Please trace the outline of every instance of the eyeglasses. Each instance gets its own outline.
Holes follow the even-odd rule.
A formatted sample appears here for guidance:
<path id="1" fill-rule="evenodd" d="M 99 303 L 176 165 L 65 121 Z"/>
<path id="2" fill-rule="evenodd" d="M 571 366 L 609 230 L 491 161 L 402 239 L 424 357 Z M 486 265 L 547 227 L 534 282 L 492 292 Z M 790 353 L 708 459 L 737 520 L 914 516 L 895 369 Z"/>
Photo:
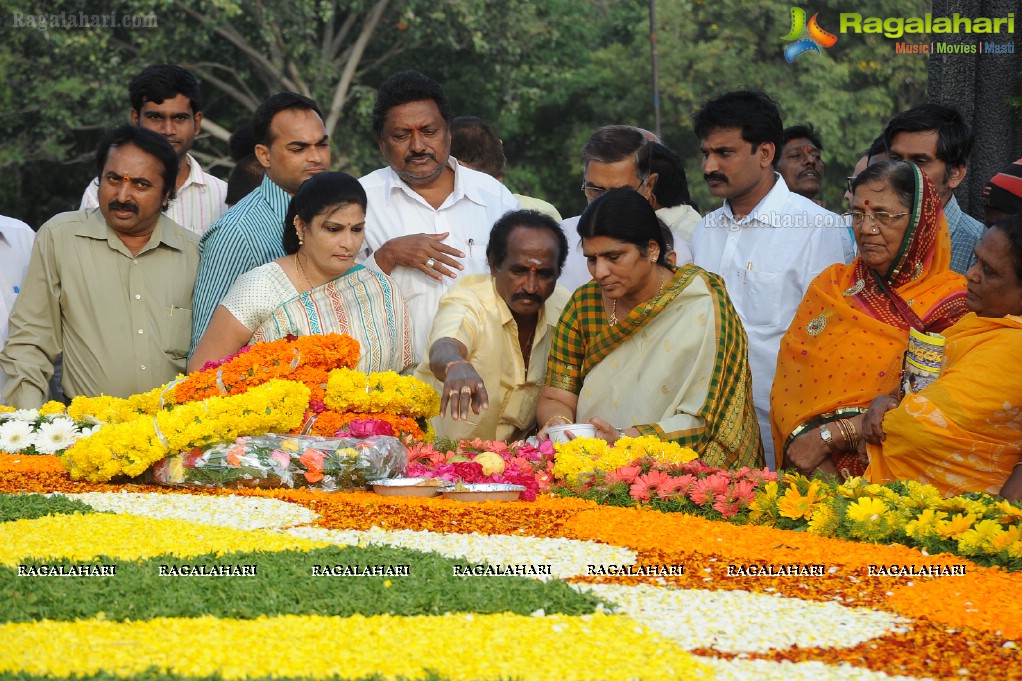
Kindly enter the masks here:
<path id="1" fill-rule="evenodd" d="M 857 176 L 850 176 L 846 178 L 846 184 L 847 190 L 849 194 L 853 193 L 853 183 L 857 178 Z"/>
<path id="2" fill-rule="evenodd" d="M 586 183 L 583 183 L 581 189 L 590 200 L 594 200 L 596 198 L 613 189 L 626 188 L 635 191 L 639 191 L 645 184 L 648 178 L 644 178 L 636 187 L 625 185 L 621 187 L 614 187 L 606 188 Z"/>
<path id="3" fill-rule="evenodd" d="M 844 214 L 845 217 L 850 219 L 853 227 L 861 227 L 868 216 L 871 226 L 876 225 L 884 227 L 889 227 L 895 219 L 900 218 L 909 214 L 909 212 L 893 213 L 880 211 L 872 213 L 868 213 L 857 211 L 853 211 Z"/>

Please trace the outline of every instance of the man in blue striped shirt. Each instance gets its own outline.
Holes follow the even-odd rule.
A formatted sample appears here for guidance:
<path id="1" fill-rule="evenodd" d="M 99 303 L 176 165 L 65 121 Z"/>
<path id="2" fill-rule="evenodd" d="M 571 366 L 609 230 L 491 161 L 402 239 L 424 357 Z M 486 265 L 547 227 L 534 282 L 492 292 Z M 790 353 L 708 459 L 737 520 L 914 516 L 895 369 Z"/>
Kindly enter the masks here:
<path id="1" fill-rule="evenodd" d="M 191 352 L 204 333 L 215 309 L 238 275 L 283 256 L 283 221 L 291 198 L 306 179 L 329 168 L 330 159 L 329 140 L 320 110 L 314 101 L 297 93 L 283 92 L 271 97 L 260 105 L 252 118 L 256 141 L 255 154 L 267 173 L 258 188 L 236 204 L 202 236 L 199 247 L 200 260 L 193 298 Z"/>

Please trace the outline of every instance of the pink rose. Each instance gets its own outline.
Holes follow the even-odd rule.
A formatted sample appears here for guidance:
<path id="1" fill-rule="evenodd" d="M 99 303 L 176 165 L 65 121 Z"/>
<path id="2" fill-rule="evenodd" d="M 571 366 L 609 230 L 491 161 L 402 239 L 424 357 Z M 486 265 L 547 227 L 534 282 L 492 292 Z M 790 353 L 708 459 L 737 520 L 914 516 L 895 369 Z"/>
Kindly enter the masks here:
<path id="1" fill-rule="evenodd" d="M 482 482 L 485 478 L 481 464 L 474 462 L 459 462 L 453 464 L 454 471 L 460 479 L 467 483 L 473 483 Z"/>
<path id="2" fill-rule="evenodd" d="M 280 470 L 286 470 L 289 468 L 291 460 L 289 454 L 278 449 L 272 450 L 270 456 L 276 469 Z"/>
<path id="3" fill-rule="evenodd" d="M 359 438 L 364 438 L 376 435 L 394 436 L 395 432 L 392 425 L 385 421 L 370 419 L 358 419 L 350 421 L 346 429 L 343 433 L 352 437 Z"/>

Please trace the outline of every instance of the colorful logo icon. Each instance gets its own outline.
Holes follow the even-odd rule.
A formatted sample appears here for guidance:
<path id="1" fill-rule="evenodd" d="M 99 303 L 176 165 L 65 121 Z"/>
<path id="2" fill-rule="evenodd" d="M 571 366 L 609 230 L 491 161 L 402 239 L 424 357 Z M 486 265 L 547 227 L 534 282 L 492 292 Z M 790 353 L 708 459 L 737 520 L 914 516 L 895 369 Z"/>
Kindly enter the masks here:
<path id="1" fill-rule="evenodd" d="M 825 49 L 834 45 L 838 39 L 837 35 L 831 33 L 821 28 L 817 22 L 818 14 L 813 14 L 807 25 L 805 11 L 798 7 L 791 7 L 791 31 L 781 40 L 792 41 L 784 49 L 784 56 L 789 64 L 803 54 L 809 51 L 821 52 L 821 47 Z M 809 32 L 807 38 L 801 38 L 805 29 Z"/>

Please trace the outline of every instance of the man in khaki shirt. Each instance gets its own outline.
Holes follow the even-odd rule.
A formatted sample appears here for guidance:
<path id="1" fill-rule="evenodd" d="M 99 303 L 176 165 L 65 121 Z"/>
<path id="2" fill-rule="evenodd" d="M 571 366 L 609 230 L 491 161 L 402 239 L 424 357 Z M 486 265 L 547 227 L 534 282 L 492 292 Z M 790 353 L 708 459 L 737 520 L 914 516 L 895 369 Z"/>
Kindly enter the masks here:
<path id="1" fill-rule="evenodd" d="M 535 430 L 535 403 L 545 379 L 547 359 L 555 326 L 570 294 L 556 284 L 568 252 L 567 240 L 557 221 L 534 210 L 509 211 L 494 224 L 489 236 L 486 253 L 491 273 L 463 276 L 441 299 L 428 341 L 429 355 L 416 370 L 416 376 L 434 386 L 441 394 L 441 415 L 432 421 L 440 437 L 462 439 L 484 438 L 510 441 L 524 437 Z"/>
<path id="2" fill-rule="evenodd" d="M 59 214 L 39 229 L 23 286 L 10 317 L 10 333 L 0 358 L 0 368 L 9 376 L 2 401 L 18 408 L 37 408 L 45 401 L 55 358 L 63 352 L 62 388 L 67 397 L 104 394 L 121 397 L 148 390 L 169 380 L 184 369 L 191 326 L 191 300 L 198 263 L 197 237 L 161 214 L 174 195 L 178 163 L 173 147 L 161 136 L 143 128 L 124 126 L 107 134 L 96 153 L 99 176 L 99 209 Z"/>

